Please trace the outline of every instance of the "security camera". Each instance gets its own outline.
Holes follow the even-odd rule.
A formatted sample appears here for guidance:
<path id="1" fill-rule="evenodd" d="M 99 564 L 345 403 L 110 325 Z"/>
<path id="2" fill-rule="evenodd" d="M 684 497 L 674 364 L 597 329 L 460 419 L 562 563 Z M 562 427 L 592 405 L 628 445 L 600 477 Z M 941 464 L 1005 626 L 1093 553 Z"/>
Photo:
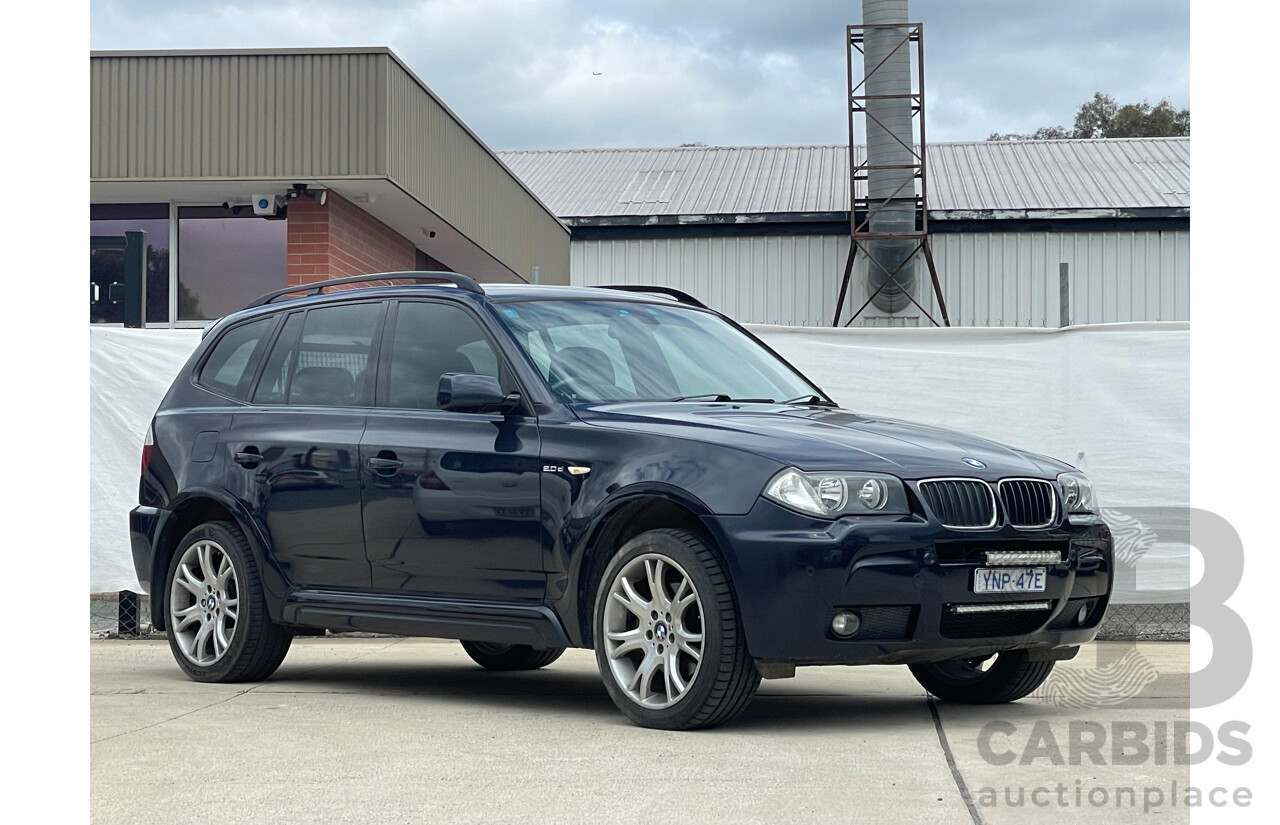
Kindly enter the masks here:
<path id="1" fill-rule="evenodd" d="M 277 212 L 277 203 L 274 195 L 264 195 L 256 194 L 252 196 L 254 213 L 259 216 L 274 216 Z"/>

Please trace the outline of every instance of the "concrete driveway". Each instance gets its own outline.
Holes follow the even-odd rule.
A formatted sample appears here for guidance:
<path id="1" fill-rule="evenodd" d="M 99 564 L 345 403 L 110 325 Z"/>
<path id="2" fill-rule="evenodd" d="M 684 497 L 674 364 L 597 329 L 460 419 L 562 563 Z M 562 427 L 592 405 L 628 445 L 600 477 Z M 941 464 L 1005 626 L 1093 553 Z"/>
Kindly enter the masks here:
<path id="1" fill-rule="evenodd" d="M 584 823 L 991 823 L 1130 822 L 1159 811 L 1161 822 L 1189 822 L 1188 808 L 1170 802 L 1172 782 L 1186 789 L 1190 770 L 1173 759 L 1178 723 L 1187 721 L 1189 646 L 1184 643 L 1100 643 L 1061 665 L 1037 695 L 1008 706 L 972 707 L 929 701 L 905 667 L 802 668 L 795 679 L 764 682 L 752 706 L 729 727 L 695 733 L 671 733 L 635 728 L 610 704 L 589 651 L 572 650 L 543 671 L 515 674 L 484 672 L 454 643 L 420 638 L 298 638 L 276 676 L 264 683 L 207 686 L 186 680 L 162 640 L 91 642 L 91 816 L 94 823 Z"/>

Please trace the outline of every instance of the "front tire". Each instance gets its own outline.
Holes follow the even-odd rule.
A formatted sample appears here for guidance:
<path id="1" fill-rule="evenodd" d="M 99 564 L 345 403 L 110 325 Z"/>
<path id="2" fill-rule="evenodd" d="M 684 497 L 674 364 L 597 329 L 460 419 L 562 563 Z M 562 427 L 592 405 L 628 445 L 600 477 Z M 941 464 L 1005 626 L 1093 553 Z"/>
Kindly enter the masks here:
<path id="1" fill-rule="evenodd" d="M 730 583 L 716 552 L 701 535 L 684 529 L 657 529 L 640 534 L 622 546 L 606 568 L 595 601 L 593 624 L 596 658 L 607 691 L 618 708 L 638 725 L 656 729 L 685 730 L 712 727 L 730 721 L 745 709 L 759 685 L 760 675 L 748 653 Z"/>
<path id="2" fill-rule="evenodd" d="M 919 683 L 930 693 L 944 700 L 968 704 L 1000 704 L 1015 701 L 1029 695 L 1045 681 L 1055 665 L 1055 661 L 1031 661 L 1026 649 L 996 653 L 994 663 L 987 657 L 962 658 L 933 663 L 909 665 L 910 670 Z"/>
<path id="3" fill-rule="evenodd" d="M 559 658 L 566 649 L 562 647 L 546 648 L 538 648 L 526 645 L 514 645 L 494 643 L 462 641 L 462 646 L 470 658 L 485 669 L 499 671 L 513 671 L 538 669 L 550 664 Z"/>
<path id="4" fill-rule="evenodd" d="M 264 680 L 279 667 L 291 644 L 292 632 L 269 620 L 261 580 L 246 539 L 238 526 L 230 522 L 207 522 L 190 531 L 182 540 L 170 563 L 165 589 L 167 634 L 171 650 L 179 666 L 193 680 L 203 682 L 239 682 Z"/>

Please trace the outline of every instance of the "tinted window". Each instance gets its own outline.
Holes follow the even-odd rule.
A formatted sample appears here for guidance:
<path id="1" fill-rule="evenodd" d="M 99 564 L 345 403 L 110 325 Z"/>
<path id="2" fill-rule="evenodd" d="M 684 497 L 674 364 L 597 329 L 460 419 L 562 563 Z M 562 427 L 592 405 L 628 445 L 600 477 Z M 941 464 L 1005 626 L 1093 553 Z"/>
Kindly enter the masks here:
<path id="1" fill-rule="evenodd" d="M 348 406 L 362 403 L 364 383 L 368 373 L 369 357 L 381 307 L 378 303 L 360 303 L 316 309 L 291 315 L 272 349 L 253 399 L 256 403 L 303 405 Z"/>
<path id="2" fill-rule="evenodd" d="M 447 373 L 474 373 L 500 378 L 499 359 L 477 321 L 463 309 L 445 303 L 406 303 L 399 304 L 391 347 L 387 391 L 387 406 L 400 408 L 438 409 L 436 402 L 440 377 Z"/>
<path id="3" fill-rule="evenodd" d="M 253 397 L 254 403 L 284 403 L 287 388 L 297 350 L 297 341 L 300 334 L 305 313 L 296 313 L 289 316 L 271 351 Z"/>
<path id="4" fill-rule="evenodd" d="M 196 320 L 217 318 L 241 308 L 257 296 L 286 286 L 287 254 L 287 221 L 269 220 L 254 215 L 250 208 L 184 207 L 179 209 L 178 238 L 179 243 L 177 320 Z"/>
<path id="5" fill-rule="evenodd" d="M 274 324 L 275 318 L 265 318 L 229 329 L 217 342 L 202 366 L 197 382 L 211 389 L 242 399 L 247 396 L 255 361 L 252 357 L 264 337 Z"/>

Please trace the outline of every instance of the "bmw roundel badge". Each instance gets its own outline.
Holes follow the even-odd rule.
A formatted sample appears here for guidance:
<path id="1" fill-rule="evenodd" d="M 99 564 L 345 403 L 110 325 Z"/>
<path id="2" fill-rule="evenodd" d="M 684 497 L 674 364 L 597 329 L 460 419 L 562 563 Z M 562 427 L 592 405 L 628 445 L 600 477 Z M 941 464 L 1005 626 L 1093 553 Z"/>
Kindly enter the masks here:
<path id="1" fill-rule="evenodd" d="M 984 469 L 988 466 L 981 461 L 970 457 L 966 457 L 962 459 L 965 464 L 978 469 Z"/>

